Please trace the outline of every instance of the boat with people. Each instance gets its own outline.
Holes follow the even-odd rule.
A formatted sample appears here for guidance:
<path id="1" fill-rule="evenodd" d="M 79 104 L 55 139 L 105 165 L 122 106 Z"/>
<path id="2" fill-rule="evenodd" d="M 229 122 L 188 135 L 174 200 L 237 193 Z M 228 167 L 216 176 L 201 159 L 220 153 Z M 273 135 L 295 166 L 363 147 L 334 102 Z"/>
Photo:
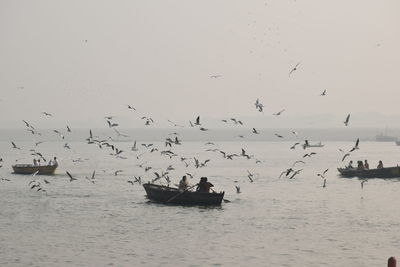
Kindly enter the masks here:
<path id="1" fill-rule="evenodd" d="M 55 172 L 58 166 L 59 165 L 42 165 L 24 164 L 14 164 L 16 165 L 12 165 L 12 167 L 14 171 L 15 174 L 33 174 L 36 172 L 41 175 L 54 175 Z"/>
<path id="2" fill-rule="evenodd" d="M 180 190 L 177 188 L 161 185 L 154 184 L 150 183 L 142 184 L 147 194 L 147 198 L 152 201 L 166 204 L 171 203 L 171 204 L 192 205 L 221 205 L 224 196 L 224 192 L 217 193 L 199 192 L 192 191 L 188 190 Z"/>
<path id="3" fill-rule="evenodd" d="M 337 169 L 341 175 L 341 176 L 345 177 L 349 177 L 370 178 L 400 178 L 400 166 L 397 166 L 393 167 L 380 168 L 372 169 L 367 169 L 347 168 L 349 167 L 343 168 L 339 168 Z"/>

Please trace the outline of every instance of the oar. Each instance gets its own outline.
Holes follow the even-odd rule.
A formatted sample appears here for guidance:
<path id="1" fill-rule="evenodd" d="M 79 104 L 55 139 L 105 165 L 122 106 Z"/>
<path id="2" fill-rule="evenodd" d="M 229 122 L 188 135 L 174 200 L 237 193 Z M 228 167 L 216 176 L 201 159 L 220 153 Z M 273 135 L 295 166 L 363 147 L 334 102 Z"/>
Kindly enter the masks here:
<path id="1" fill-rule="evenodd" d="M 180 192 L 169 199 L 164 203 L 168 203 L 173 200 L 180 196 L 189 190 L 198 185 L 199 184 L 196 184 L 188 188 L 181 192 Z"/>

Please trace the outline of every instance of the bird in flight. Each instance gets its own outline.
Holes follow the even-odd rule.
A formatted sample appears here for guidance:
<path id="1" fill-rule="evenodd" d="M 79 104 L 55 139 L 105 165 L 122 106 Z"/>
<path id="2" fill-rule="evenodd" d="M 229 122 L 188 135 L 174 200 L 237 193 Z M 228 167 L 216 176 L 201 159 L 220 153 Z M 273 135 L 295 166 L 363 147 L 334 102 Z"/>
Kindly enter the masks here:
<path id="1" fill-rule="evenodd" d="M 322 96 L 326 96 L 326 90 L 325 90 L 319 95 Z"/>
<path id="2" fill-rule="evenodd" d="M 320 178 L 325 178 L 325 176 L 324 176 L 328 171 L 330 169 L 328 169 L 324 170 L 325 171 L 321 174 L 319 173 L 316 175 L 322 177 Z"/>
<path id="3" fill-rule="evenodd" d="M 252 133 L 256 134 L 260 134 L 259 133 L 254 127 L 252 130 Z"/>
<path id="4" fill-rule="evenodd" d="M 20 151 L 21 148 L 17 146 L 16 145 L 13 141 L 11 142 L 14 149 L 19 149 Z"/>
<path id="5" fill-rule="evenodd" d="M 344 122 L 345 126 L 348 126 L 350 117 L 350 114 L 348 114 Z"/>
<path id="6" fill-rule="evenodd" d="M 261 103 L 260 102 L 258 98 L 257 99 L 255 103 L 255 106 L 256 108 L 259 112 L 263 112 L 264 105 Z"/>
<path id="7" fill-rule="evenodd" d="M 72 176 L 67 170 L 66 173 L 69 177 L 70 178 L 70 182 L 72 182 L 76 180 L 78 180 Z"/>
<path id="8" fill-rule="evenodd" d="M 136 112 L 136 108 L 132 107 L 134 106 L 128 105 L 127 104 L 128 109 L 135 110 Z"/>
<path id="9" fill-rule="evenodd" d="M 290 76 L 293 72 L 297 70 L 297 69 L 300 64 L 300 63 L 299 61 L 291 71 L 290 71 L 288 76 Z"/>
<path id="10" fill-rule="evenodd" d="M 236 191 L 236 193 L 239 193 L 237 194 L 241 193 L 240 188 L 240 187 L 241 186 L 235 185 Z"/>
<path id="11" fill-rule="evenodd" d="M 42 114 L 44 114 L 46 116 L 52 117 L 53 115 L 47 112 L 42 112 Z"/>
<path id="12" fill-rule="evenodd" d="M 349 152 L 353 152 L 355 150 L 359 149 L 359 138 L 357 138 L 355 145 Z"/>
<path id="13" fill-rule="evenodd" d="M 347 153 L 343 156 L 342 161 L 343 162 L 346 158 L 346 157 L 350 156 L 350 153 Z"/>
<path id="14" fill-rule="evenodd" d="M 282 109 L 282 110 L 278 112 L 273 114 L 273 115 L 278 116 L 282 114 L 285 110 L 286 109 Z"/>
<path id="15" fill-rule="evenodd" d="M 211 75 L 210 78 L 215 78 L 213 79 L 219 78 L 222 76 L 220 75 Z"/>

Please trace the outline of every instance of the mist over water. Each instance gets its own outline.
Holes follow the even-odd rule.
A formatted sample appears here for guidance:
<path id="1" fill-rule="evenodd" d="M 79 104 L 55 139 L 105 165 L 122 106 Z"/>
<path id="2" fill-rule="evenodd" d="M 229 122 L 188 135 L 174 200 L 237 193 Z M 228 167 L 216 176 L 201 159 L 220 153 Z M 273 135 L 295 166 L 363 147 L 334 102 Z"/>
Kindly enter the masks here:
<path id="1" fill-rule="evenodd" d="M 339 148 L 346 149 L 353 147 L 354 142 L 326 142 L 324 148 L 290 150 L 291 142 L 219 142 L 214 146 L 230 153 L 240 153 L 241 147 L 263 163 L 241 158 L 226 160 L 218 153 L 204 151 L 212 146 L 190 141 L 171 149 L 181 156 L 211 160 L 206 168 L 195 169 L 192 163 L 187 169 L 179 158 L 170 159 L 155 153 L 146 152 L 139 160 L 135 157 L 147 150 L 138 143 L 138 152 L 129 151 L 133 143 L 120 141 L 117 146 L 126 152 L 127 159 L 117 159 L 105 149 L 79 141 L 68 142 L 72 150 L 63 149 L 64 141 L 39 144 L 40 150 L 46 158 L 59 157 L 60 165 L 54 177 L 37 176 L 38 180 L 46 179 L 51 183 L 44 185 L 47 194 L 30 190 L 28 184 L 32 180 L 31 176 L 11 174 L 13 162 L 29 162 L 32 158 L 24 152 L 10 148 L 9 142 L 0 142 L 3 160 L 0 177 L 12 180 L 0 182 L 0 265 L 5 266 L 138 266 L 200 266 L 209 265 L 240 266 L 383 266 L 389 256 L 396 255 L 400 247 L 400 214 L 398 210 L 400 184 L 398 179 L 369 179 L 361 190 L 360 179 L 340 178 L 335 168 L 342 166 L 349 160 L 368 159 L 372 168 L 381 159 L 386 166 L 396 166 L 400 149 L 392 143 L 360 142 L 360 148 L 342 163 Z M 216 208 L 169 206 L 147 202 L 143 188 L 137 184 L 133 185 L 126 182 L 140 175 L 145 182 L 155 178 L 153 171 L 161 172 L 171 163 L 175 168 L 170 174 L 172 184 L 177 184 L 182 175 L 189 171 L 195 176 L 189 183 L 195 184 L 201 176 L 207 176 L 215 186 L 215 190 L 226 192 L 225 198 L 232 201 Z M 292 180 L 278 175 L 307 152 L 318 153 L 295 168 L 304 170 Z M 323 181 L 317 174 L 328 168 L 327 187 L 322 187 Z M 19 141 L 18 146 L 28 149 L 35 146 L 30 142 Z M 95 185 L 84 178 L 96 170 Z M 70 183 L 65 171 L 71 172 L 78 180 Z M 154 168 L 147 172 L 136 165 L 141 163 Z M 255 174 L 253 184 L 247 177 L 247 170 Z M 163 149 L 163 142 L 154 142 L 155 147 Z M 236 194 L 235 185 L 239 185 L 242 193 Z M 124 170 L 115 177 L 114 172 L 119 169 Z M 72 162 L 79 157 L 83 162 Z"/>

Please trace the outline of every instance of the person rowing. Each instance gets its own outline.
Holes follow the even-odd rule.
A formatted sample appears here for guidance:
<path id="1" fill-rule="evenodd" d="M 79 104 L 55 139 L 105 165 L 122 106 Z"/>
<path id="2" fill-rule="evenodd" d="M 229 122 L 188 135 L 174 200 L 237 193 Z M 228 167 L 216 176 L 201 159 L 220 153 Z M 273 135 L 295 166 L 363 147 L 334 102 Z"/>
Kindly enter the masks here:
<path id="1" fill-rule="evenodd" d="M 212 183 L 208 182 L 207 177 L 201 177 L 200 181 L 197 185 L 196 192 L 205 193 L 210 193 L 210 188 L 214 186 Z"/>

